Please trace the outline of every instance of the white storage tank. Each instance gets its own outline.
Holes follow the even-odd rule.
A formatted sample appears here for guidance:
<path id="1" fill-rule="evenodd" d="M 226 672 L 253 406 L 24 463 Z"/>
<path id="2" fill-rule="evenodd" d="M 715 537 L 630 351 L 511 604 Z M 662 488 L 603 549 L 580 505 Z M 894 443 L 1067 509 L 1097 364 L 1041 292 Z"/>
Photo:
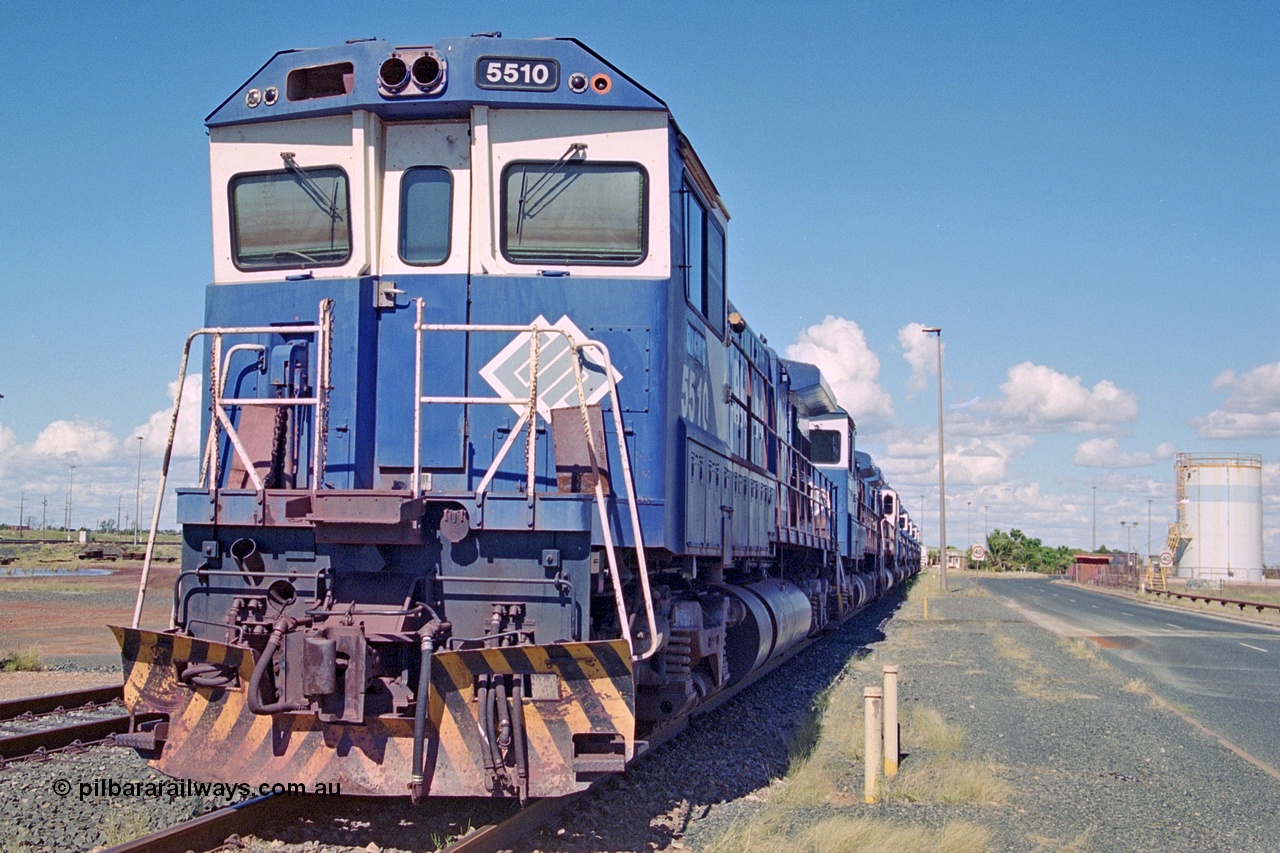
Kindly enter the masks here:
<path id="1" fill-rule="evenodd" d="M 1174 545 L 1178 576 L 1231 582 L 1260 581 L 1263 576 L 1262 493 L 1262 456 L 1258 454 L 1211 453 L 1207 454 L 1178 453 L 1175 464 L 1178 523 L 1171 528 L 1170 544 Z"/>

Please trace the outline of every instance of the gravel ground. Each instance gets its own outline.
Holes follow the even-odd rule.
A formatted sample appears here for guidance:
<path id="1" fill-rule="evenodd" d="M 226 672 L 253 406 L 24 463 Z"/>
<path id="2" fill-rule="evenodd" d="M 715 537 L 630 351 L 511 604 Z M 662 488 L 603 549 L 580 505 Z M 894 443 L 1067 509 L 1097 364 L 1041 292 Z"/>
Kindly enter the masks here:
<path id="1" fill-rule="evenodd" d="M 799 827 L 833 815 L 876 818 L 933 829 L 958 820 L 984 825 L 994 833 L 991 849 L 1017 851 L 1227 851 L 1275 850 L 1280 831 L 1276 781 L 1227 751 L 1140 692 L 1126 690 L 1126 679 L 1085 647 L 1072 647 L 989 598 L 967 577 L 945 598 L 930 597 L 930 621 L 922 621 L 919 605 L 894 598 L 874 604 L 847 630 L 826 638 L 728 704 L 692 723 L 690 729 L 630 771 L 591 790 L 552 826 L 532 837 L 520 851 L 635 851 L 704 849 L 756 814 L 784 783 L 789 749 L 816 695 L 836 682 L 875 684 L 881 663 L 898 663 L 903 717 L 916 705 L 932 708 L 965 731 L 964 757 L 988 761 L 1013 790 L 1002 806 L 924 804 L 831 805 L 799 810 L 789 818 Z M 113 748 L 0 771 L 0 824 L 13 828 L 0 850 L 82 850 L 198 813 L 212 803 L 208 798 L 131 799 L 78 794 L 79 784 L 101 778 L 161 781 L 128 751 Z M 474 803 L 437 801 L 416 810 L 404 800 L 354 800 L 330 817 L 266 830 L 268 841 L 246 840 L 247 849 L 281 851 L 380 851 L 430 849 L 451 834 L 499 815 L 476 813 Z M 51 791 L 56 778 L 72 782 L 72 793 L 63 799 Z M 850 778 L 861 779 L 861 766 L 850 768 Z"/>
<path id="2" fill-rule="evenodd" d="M 917 704 L 934 709 L 966 731 L 964 756 L 989 761 L 1013 790 L 1003 806 L 888 804 L 819 808 L 808 823 L 833 814 L 877 818 L 935 829 L 950 821 L 970 821 L 994 831 L 993 850 L 1042 851 L 1273 851 L 1280 833 L 1276 780 L 1243 761 L 1171 713 L 1155 706 L 1145 694 L 1126 690 L 1128 680 L 1085 647 L 1065 643 L 987 597 L 968 579 L 952 583 L 959 591 L 929 600 L 931 621 L 923 622 L 919 606 L 904 607 L 886 627 L 888 636 L 865 661 L 862 684 L 877 683 L 880 663 L 896 663 L 902 668 L 900 694 L 903 717 Z M 759 811 L 761 805 L 744 798 L 708 810 L 704 819 L 691 822 L 682 844 L 695 849 L 714 842 L 733 825 Z M 754 799 L 764 801 L 771 792 L 759 791 Z"/>

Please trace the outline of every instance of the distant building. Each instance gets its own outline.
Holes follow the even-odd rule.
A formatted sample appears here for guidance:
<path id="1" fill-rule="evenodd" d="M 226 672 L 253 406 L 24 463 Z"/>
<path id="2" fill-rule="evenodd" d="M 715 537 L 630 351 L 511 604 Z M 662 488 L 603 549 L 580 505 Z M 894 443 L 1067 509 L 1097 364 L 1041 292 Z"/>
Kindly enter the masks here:
<path id="1" fill-rule="evenodd" d="M 1074 562 L 1068 569 L 1068 579 L 1078 583 L 1111 587 L 1138 587 L 1139 579 L 1135 555 L 1119 553 L 1076 553 Z"/>

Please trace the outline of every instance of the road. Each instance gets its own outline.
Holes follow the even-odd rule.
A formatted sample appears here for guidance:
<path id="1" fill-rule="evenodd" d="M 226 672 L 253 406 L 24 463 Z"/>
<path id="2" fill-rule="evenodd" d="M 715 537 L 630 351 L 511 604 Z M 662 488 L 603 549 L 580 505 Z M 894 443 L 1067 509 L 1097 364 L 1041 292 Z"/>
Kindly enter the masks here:
<path id="1" fill-rule="evenodd" d="M 1280 744 L 1275 723 L 1280 716 L 1280 629 L 1138 602 L 1127 598 L 1096 592 L 1058 580 L 1020 579 L 985 579 L 980 583 L 998 600 L 1043 627 L 1062 636 L 1086 638 L 1096 644 L 1110 663 L 1123 672 L 1143 680 L 1155 693 L 1237 751 L 1280 779 Z"/>

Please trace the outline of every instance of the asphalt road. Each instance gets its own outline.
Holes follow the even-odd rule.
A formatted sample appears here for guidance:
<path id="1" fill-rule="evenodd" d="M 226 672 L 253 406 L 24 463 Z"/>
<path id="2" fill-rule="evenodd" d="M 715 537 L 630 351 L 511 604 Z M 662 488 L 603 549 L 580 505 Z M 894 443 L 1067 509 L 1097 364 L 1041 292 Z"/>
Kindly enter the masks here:
<path id="1" fill-rule="evenodd" d="M 1141 679 L 1159 696 L 1212 733 L 1266 768 L 1262 768 L 1280 779 L 1280 738 L 1276 729 L 1280 713 L 1280 630 L 1257 624 L 1197 614 L 1092 591 L 1057 579 L 984 579 L 981 584 L 1000 601 L 1056 635 L 1085 638 L 1097 644 L 1107 660 L 1121 671 Z"/>

